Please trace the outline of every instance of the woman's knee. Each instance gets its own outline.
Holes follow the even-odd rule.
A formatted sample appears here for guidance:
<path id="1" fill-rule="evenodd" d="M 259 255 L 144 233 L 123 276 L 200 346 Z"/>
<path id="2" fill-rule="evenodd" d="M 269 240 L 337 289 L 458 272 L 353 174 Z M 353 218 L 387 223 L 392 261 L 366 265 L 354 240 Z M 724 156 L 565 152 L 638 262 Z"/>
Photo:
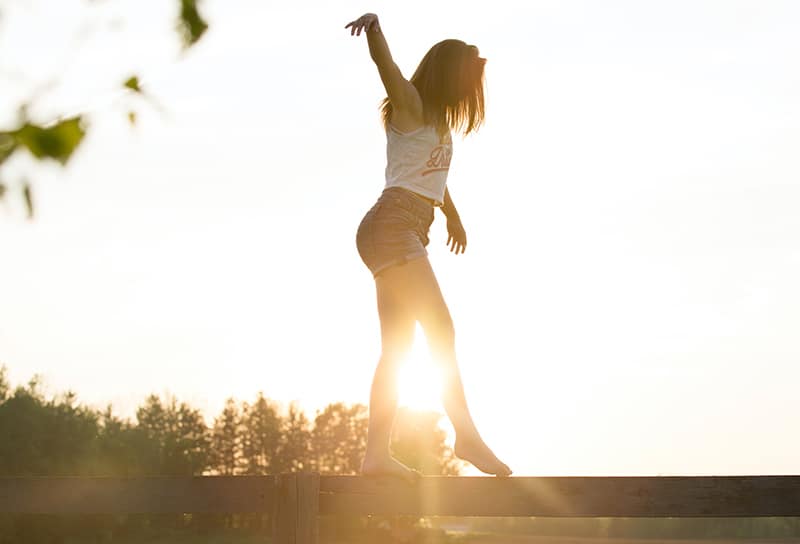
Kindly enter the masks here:
<path id="1" fill-rule="evenodd" d="M 407 356 L 410 351 L 410 346 L 406 347 L 394 346 L 384 346 L 381 351 L 379 362 L 380 366 L 391 368 L 396 368 L 400 366 Z"/>
<path id="2" fill-rule="evenodd" d="M 448 311 L 443 311 L 429 319 L 427 325 L 423 323 L 423 329 L 425 330 L 426 336 L 431 347 L 437 351 L 453 349 L 455 344 L 455 330 L 453 321 Z"/>

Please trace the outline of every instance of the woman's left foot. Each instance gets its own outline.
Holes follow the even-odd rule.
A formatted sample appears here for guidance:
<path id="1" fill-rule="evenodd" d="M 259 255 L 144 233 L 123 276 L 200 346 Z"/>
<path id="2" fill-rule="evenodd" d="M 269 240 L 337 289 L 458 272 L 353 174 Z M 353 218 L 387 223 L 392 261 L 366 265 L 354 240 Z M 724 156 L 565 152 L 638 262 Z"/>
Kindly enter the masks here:
<path id="1" fill-rule="evenodd" d="M 422 475 L 421 473 L 401 463 L 387 454 L 383 456 L 369 456 L 364 459 L 361 469 L 361 474 L 365 476 L 384 476 L 397 477 L 411 484 L 418 482 Z"/>
<path id="2" fill-rule="evenodd" d="M 487 446 L 479 436 L 469 438 L 457 437 L 454 448 L 454 452 L 457 457 L 469 462 L 484 473 L 500 476 L 509 476 L 513 473 L 510 468 L 496 457 L 489 447 Z"/>

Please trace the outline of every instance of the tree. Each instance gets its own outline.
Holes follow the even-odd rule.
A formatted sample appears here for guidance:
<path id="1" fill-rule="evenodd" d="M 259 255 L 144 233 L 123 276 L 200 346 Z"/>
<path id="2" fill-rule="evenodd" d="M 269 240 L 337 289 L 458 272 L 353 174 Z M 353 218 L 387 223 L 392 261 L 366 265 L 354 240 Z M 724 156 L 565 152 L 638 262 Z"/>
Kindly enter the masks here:
<path id="1" fill-rule="evenodd" d="M 240 467 L 242 452 L 242 422 L 238 406 L 233 398 L 228 398 L 225 404 L 222 414 L 215 419 L 212 430 L 210 467 L 214 472 L 224 475 L 235 475 Z"/>
<path id="2" fill-rule="evenodd" d="M 242 420 L 243 433 L 242 446 L 244 470 L 245 474 L 262 475 L 271 473 L 279 451 L 282 422 L 276 406 L 259 392 L 254 405 L 244 404 Z"/>
<path id="3" fill-rule="evenodd" d="M 58 115 L 56 119 L 36 120 L 30 113 L 32 104 L 38 98 L 35 93 L 27 101 L 16 106 L 17 120 L 14 126 L 6 130 L 0 130 L 0 201 L 6 196 L 11 187 L 3 175 L 3 165 L 13 154 L 27 150 L 37 161 L 53 160 L 65 166 L 81 143 L 89 127 L 87 115 Z M 176 29 L 184 50 L 195 44 L 203 35 L 209 26 L 200 14 L 197 7 L 197 0 L 177 0 L 177 20 Z M 26 207 L 29 219 L 34 216 L 34 201 L 30 183 L 22 179 L 17 185 Z M 119 84 L 133 93 L 143 94 L 138 77 L 135 73 Z M 53 87 L 57 85 L 58 77 L 49 79 L 43 88 Z M 135 123 L 136 115 L 132 110 L 127 114 L 131 123 Z M 95 2 L 86 0 L 85 7 L 88 11 Z M 80 27 L 75 34 L 85 32 L 84 28 Z M 8 7 L 0 4 L 0 8 Z"/>
<path id="4" fill-rule="evenodd" d="M 368 426 L 367 407 L 362 404 L 347 405 L 341 402 L 329 404 L 322 412 L 317 413 L 311 435 L 311 445 L 314 468 L 322 473 L 335 474 L 355 474 L 359 472 L 361 463 L 365 452 Z"/>
<path id="5" fill-rule="evenodd" d="M 141 459 L 137 439 L 140 434 L 133 424 L 129 421 L 125 421 L 113 415 L 111 403 L 100 415 L 99 422 L 100 426 L 96 460 L 94 462 L 97 474 L 101 476 L 121 476 L 126 477 L 140 475 L 145 473 Z"/>
<path id="6" fill-rule="evenodd" d="M 310 423 L 307 417 L 296 404 L 291 403 L 288 408 L 288 413 L 283 420 L 282 433 L 278 455 L 273 467 L 274 472 L 298 471 L 305 470 L 311 467 L 311 434 Z"/>
<path id="7" fill-rule="evenodd" d="M 185 403 L 178 404 L 173 395 L 165 406 L 157 395 L 150 395 L 143 406 L 137 409 L 136 414 L 140 431 L 146 439 L 146 453 L 149 459 L 149 468 L 153 473 L 161 475 L 201 475 L 206 468 L 209 457 L 209 432 L 198 409 L 193 409 Z"/>
<path id="8" fill-rule="evenodd" d="M 40 379 L 36 375 L 29 381 L 28 387 L 17 387 L 13 395 L 0 404 L 0 446 L 0 472 L 4 475 L 56 476 L 73 475 L 92 475 L 94 468 L 90 461 L 94 456 L 98 435 L 98 415 L 84 405 L 75 405 L 76 394 L 70 391 L 48 401 L 39 389 Z"/>

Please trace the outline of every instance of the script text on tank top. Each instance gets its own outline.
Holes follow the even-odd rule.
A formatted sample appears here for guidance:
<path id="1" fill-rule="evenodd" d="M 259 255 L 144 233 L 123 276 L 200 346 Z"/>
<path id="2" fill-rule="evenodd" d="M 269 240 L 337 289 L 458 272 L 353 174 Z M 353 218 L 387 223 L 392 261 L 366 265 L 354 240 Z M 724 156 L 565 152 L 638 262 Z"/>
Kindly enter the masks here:
<path id="1" fill-rule="evenodd" d="M 452 145 L 438 145 L 431 152 L 430 157 L 426 164 L 429 167 L 421 173 L 422 177 L 437 171 L 449 170 L 449 168 L 452 156 Z"/>

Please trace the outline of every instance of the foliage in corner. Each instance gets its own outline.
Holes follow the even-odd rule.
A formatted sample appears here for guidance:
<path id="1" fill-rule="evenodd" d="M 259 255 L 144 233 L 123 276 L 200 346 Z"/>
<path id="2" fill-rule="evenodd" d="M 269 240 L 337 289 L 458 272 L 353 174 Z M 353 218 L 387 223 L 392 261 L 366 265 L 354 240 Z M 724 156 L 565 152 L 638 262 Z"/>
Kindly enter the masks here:
<path id="1" fill-rule="evenodd" d="M 0 132 L 0 201 L 9 193 L 10 186 L 1 174 L 4 162 L 20 149 L 27 149 L 36 160 L 52 159 L 65 166 L 80 145 L 88 129 L 87 119 L 80 115 L 64 118 L 55 123 L 42 125 L 32 122 L 27 115 L 27 106 L 20 107 L 20 120 L 16 129 Z M 177 0 L 180 6 L 177 26 L 177 30 L 185 50 L 197 43 L 208 29 L 208 25 L 199 12 L 197 5 L 199 0 Z M 27 211 L 28 218 L 32 218 L 34 214 L 34 202 L 31 185 L 26 181 L 22 181 L 18 186 Z M 138 76 L 133 75 L 122 84 L 128 90 L 144 96 Z M 135 112 L 131 111 L 126 114 L 131 125 L 136 125 L 137 116 Z"/>

